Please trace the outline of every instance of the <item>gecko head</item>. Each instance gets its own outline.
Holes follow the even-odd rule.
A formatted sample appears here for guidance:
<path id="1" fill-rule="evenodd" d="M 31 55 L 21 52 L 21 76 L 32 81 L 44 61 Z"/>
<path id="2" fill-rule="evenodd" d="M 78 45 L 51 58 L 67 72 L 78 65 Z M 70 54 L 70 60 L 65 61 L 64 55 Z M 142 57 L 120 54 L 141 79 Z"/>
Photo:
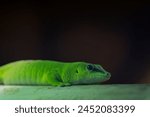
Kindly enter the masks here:
<path id="1" fill-rule="evenodd" d="M 91 84 L 98 83 L 108 80 L 111 76 L 111 74 L 102 68 L 102 66 L 95 64 L 88 63 L 82 62 L 79 62 L 75 63 L 76 65 L 77 66 L 73 68 L 75 68 L 71 81 L 72 84 Z"/>

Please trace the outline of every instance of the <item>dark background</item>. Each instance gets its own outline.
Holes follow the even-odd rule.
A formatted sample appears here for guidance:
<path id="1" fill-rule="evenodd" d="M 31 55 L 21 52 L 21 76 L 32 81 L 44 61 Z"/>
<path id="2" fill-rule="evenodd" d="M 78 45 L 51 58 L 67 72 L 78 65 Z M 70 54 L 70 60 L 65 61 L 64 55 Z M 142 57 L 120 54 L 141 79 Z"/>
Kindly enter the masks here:
<path id="1" fill-rule="evenodd" d="M 64 61 L 83 61 L 100 64 L 108 71 L 112 72 L 112 78 L 106 83 L 150 83 L 150 13 L 150 4 L 141 2 L 119 3 L 115 4 L 97 3 L 69 3 L 35 2 L 4 2 L 0 4 L 0 66 L 9 62 L 24 59 L 46 59 Z"/>

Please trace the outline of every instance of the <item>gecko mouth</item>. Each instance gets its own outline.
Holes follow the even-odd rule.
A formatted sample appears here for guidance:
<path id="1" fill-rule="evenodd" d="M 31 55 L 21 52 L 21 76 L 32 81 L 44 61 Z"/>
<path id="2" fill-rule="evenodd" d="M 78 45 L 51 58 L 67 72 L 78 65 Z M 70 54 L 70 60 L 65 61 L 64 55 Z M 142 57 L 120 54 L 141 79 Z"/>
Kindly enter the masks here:
<path id="1" fill-rule="evenodd" d="M 98 74 L 93 74 L 87 77 L 85 77 L 73 82 L 73 84 L 95 84 L 103 82 L 109 80 L 111 76 L 110 73 L 101 74 L 97 73 Z"/>
<path id="2" fill-rule="evenodd" d="M 109 72 L 104 73 L 106 74 L 102 74 L 98 73 L 90 76 L 92 77 L 90 78 L 91 80 L 94 79 L 92 80 L 99 82 L 97 81 L 101 82 L 106 81 L 110 79 L 111 75 Z"/>
<path id="3" fill-rule="evenodd" d="M 93 77 L 104 78 L 110 78 L 111 76 L 112 75 L 108 72 L 104 73 L 103 74 L 101 73 L 92 74 L 91 77 L 92 77 L 95 78 Z"/>

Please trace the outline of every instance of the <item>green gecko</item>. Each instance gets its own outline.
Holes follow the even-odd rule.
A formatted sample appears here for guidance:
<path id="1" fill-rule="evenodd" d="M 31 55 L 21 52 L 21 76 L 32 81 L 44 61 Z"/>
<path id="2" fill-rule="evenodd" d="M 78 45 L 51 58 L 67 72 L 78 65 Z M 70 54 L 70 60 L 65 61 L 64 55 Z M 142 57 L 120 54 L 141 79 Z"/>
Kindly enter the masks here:
<path id="1" fill-rule="evenodd" d="M 0 69 L 0 84 L 9 85 L 43 85 L 60 86 L 64 86 L 80 84 L 90 84 L 99 83 L 108 80 L 110 77 L 111 76 L 109 72 L 105 71 L 100 65 L 83 62 L 62 62 L 46 60 L 21 60 L 19 61 L 14 62 L 1 66 Z"/>

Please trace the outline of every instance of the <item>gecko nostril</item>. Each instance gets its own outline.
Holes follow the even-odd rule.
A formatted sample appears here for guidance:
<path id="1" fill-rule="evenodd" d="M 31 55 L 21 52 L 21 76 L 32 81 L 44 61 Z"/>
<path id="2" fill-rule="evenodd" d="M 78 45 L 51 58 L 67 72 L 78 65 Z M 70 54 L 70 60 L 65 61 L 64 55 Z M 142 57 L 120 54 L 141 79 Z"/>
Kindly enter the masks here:
<path id="1" fill-rule="evenodd" d="M 111 75 L 108 71 L 107 74 L 106 72 L 107 76 L 111 76 Z"/>

